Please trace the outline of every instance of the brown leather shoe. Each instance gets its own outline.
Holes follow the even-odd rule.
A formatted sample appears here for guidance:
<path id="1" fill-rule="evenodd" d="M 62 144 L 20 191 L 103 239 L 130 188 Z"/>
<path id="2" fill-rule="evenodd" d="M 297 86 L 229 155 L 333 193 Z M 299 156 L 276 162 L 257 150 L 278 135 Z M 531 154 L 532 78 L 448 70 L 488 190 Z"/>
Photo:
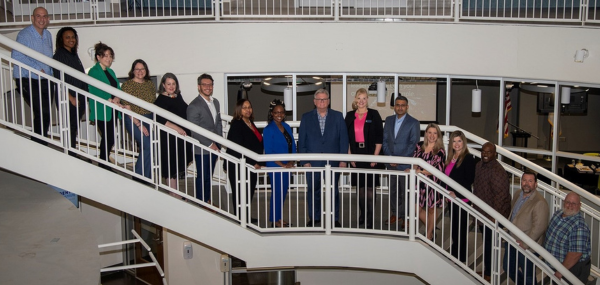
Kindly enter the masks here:
<path id="1" fill-rule="evenodd" d="M 389 219 L 384 223 L 387 224 L 395 224 L 397 221 L 397 217 L 395 215 L 391 215 Z"/>

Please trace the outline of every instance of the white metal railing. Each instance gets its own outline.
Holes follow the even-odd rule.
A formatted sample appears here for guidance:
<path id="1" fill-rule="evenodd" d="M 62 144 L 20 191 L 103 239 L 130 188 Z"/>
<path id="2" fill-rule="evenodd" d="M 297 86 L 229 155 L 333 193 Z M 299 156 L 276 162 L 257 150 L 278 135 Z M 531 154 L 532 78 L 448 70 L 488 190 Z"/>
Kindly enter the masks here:
<path id="1" fill-rule="evenodd" d="M 150 258 L 151 258 L 152 262 L 120 266 L 102 268 L 100 272 L 107 272 L 116 271 L 139 268 L 150 267 L 154 266 L 157 270 L 162 280 L 163 285 L 167 285 L 165 274 L 162 268 L 156 258 L 150 247 L 141 237 L 134 229 L 130 230 L 135 237 L 135 239 L 98 245 L 98 248 L 101 249 L 125 245 L 139 242 L 147 251 Z"/>
<path id="2" fill-rule="evenodd" d="M 109 1 L 44 1 L 35 3 L 18 1 L 2 0 L 0 5 L 4 14 L 0 26 L 22 26 L 30 24 L 30 15 L 37 6 L 43 6 L 48 10 L 51 23 L 69 23 L 96 24 L 108 22 L 150 21 L 203 20 L 284 20 L 313 19 L 338 21 L 346 19 L 353 20 L 359 19 L 412 20 L 444 20 L 458 22 L 462 20 L 535 22 L 584 24 L 600 22 L 597 7 L 597 0 L 517 0 L 513 1 L 467 0 L 456 1 L 448 0 L 224 0 L 220 1 L 206 0 L 131 0 Z"/>
<path id="3" fill-rule="evenodd" d="M 408 173 L 399 173 L 392 171 L 372 172 L 381 178 L 383 187 L 376 189 L 380 199 L 378 212 L 379 221 L 374 213 L 371 219 L 374 229 L 361 228 L 359 224 L 353 228 L 353 220 L 356 220 L 358 204 L 350 202 L 336 208 L 334 182 L 338 176 L 343 178 L 355 170 L 333 167 L 328 164 L 323 168 L 302 168 L 286 169 L 276 168 L 254 169 L 245 163 L 246 157 L 260 162 L 290 160 L 358 161 L 384 163 L 399 163 L 416 165 L 430 172 L 440 180 L 465 196 L 494 219 L 496 223 L 491 223 L 467 206 L 463 207 L 474 219 L 492 230 L 492 234 L 500 241 L 503 234 L 500 225 L 510 231 L 570 280 L 578 284 L 574 276 L 540 246 L 526 236 L 507 220 L 472 194 L 421 159 L 363 155 L 356 156 L 333 154 L 260 155 L 243 148 L 153 105 L 136 98 L 33 51 L 0 35 L 0 42 L 29 56 L 60 70 L 65 73 L 168 119 L 172 122 L 189 129 L 242 154 L 241 160 L 224 153 L 216 153 L 189 137 L 183 137 L 153 120 L 147 119 L 84 91 L 75 89 L 61 80 L 42 74 L 37 75 L 59 85 L 58 115 L 55 121 L 61 133 L 55 137 L 46 137 L 31 131 L 31 124 L 24 119 L 31 109 L 19 103 L 18 96 L 13 92 L 6 96 L 7 91 L 13 91 L 11 75 L 15 62 L 10 58 L 0 54 L 1 59 L 8 64 L 8 68 L 3 68 L 1 76 L 2 112 L 0 120 L 4 125 L 64 149 L 65 153 L 72 152 L 136 177 L 156 188 L 172 193 L 210 210 L 219 212 L 222 216 L 238 221 L 242 227 L 253 227 L 260 231 L 279 231 L 296 230 L 323 232 L 328 234 L 334 231 L 350 232 L 365 231 L 380 234 L 406 236 L 411 240 L 427 240 L 417 230 L 423 225 L 416 219 L 415 208 L 419 198 L 414 187 L 421 182 L 435 190 L 437 195 L 447 197 L 445 190 L 427 178 L 412 171 Z M 74 90 L 91 102 L 97 101 L 112 107 L 112 113 L 116 118 L 120 112 L 124 116 L 132 116 L 148 124 L 154 137 L 160 132 L 166 132 L 201 149 L 199 153 L 192 151 L 199 166 L 203 153 L 216 155 L 206 156 L 210 163 L 215 160 L 233 163 L 240 186 L 239 192 L 230 195 L 224 186 L 223 167 L 216 167 L 210 181 L 210 198 L 202 197 L 195 184 L 187 179 L 181 179 L 177 189 L 172 189 L 157 175 L 163 167 L 173 167 L 159 162 L 158 156 L 155 151 L 153 176 L 146 178 L 134 172 L 125 164 L 99 159 L 96 154 L 89 153 L 80 147 L 83 137 L 77 147 L 70 146 L 67 109 L 60 106 L 68 103 L 66 89 Z M 270 173 L 293 176 L 288 196 L 295 195 L 295 211 L 288 205 L 287 211 L 281 215 L 289 221 L 298 223 L 296 227 L 274 229 L 269 227 L 265 219 L 254 224 L 251 218 L 254 211 L 258 213 L 268 213 L 269 203 L 266 197 L 258 197 L 257 203 L 249 199 L 248 179 L 254 172 L 264 180 L 257 188 L 267 189 L 265 178 Z M 387 228 L 383 227 L 383 220 L 389 213 L 389 200 L 385 206 L 385 187 L 394 176 L 398 179 L 408 179 L 407 189 L 404 199 L 398 199 L 406 202 L 405 214 L 410 222 L 408 226 L 393 225 Z M 322 197 L 320 204 L 316 198 L 301 197 L 306 190 L 309 176 L 318 171 L 324 183 L 314 194 Z M 317 215 L 323 217 L 321 225 L 307 227 L 301 224 L 306 220 L 307 212 L 302 205 L 310 201 L 321 206 L 321 210 L 312 214 L 313 218 Z M 347 181 L 340 180 L 341 199 L 352 198 Z M 445 253 L 448 242 L 441 240 L 439 246 L 437 238 L 430 245 Z M 552 272 L 536 259 L 535 265 L 550 276 Z M 498 261 L 493 268 L 496 284 L 501 271 Z M 499 261 L 500 244 L 496 243 L 494 256 Z M 193 177 L 200 178 L 203 168 L 191 172 Z M 560 183 L 580 192 L 575 186 L 557 178 Z M 481 139 L 468 134 L 476 143 L 484 143 Z M 161 150 L 161 140 L 155 139 L 156 149 Z M 442 226 L 441 236 L 452 230 Z M 448 125 L 443 131 L 458 129 Z M 480 262 L 474 262 L 473 268 L 479 267 Z M 229 166 L 225 163 L 225 170 L 232 171 Z M 232 197 L 237 197 L 235 205 L 231 201 Z M 334 223 L 338 215 L 340 225 Z M 237 209 L 235 215 L 231 209 Z"/>

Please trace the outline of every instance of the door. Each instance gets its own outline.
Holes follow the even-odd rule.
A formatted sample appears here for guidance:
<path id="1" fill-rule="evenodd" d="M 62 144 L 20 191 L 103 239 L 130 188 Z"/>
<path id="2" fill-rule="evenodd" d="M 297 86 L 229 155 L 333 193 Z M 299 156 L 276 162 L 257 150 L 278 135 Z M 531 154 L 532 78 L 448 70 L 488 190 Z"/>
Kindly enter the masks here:
<path id="1" fill-rule="evenodd" d="M 150 248 L 160 266 L 164 269 L 164 260 L 162 234 L 163 228 L 150 222 L 127 214 L 126 217 L 126 239 L 130 240 L 137 238 L 130 232 L 133 228 Z M 129 244 L 125 260 L 131 265 L 143 264 L 153 262 L 148 250 L 140 243 L 138 242 L 133 244 Z M 149 267 L 145 267 L 133 269 L 136 278 L 149 284 L 156 285 L 163 284 L 162 279 L 156 267 L 154 265 Z"/>

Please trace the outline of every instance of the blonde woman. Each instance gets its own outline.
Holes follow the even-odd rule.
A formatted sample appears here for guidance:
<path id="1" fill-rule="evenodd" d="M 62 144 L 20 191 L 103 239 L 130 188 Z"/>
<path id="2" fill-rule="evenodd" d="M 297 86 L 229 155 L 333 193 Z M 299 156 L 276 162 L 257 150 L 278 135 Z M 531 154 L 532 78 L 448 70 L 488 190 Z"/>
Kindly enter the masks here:
<path id="1" fill-rule="evenodd" d="M 356 109 L 347 113 L 345 120 L 347 128 L 349 141 L 349 154 L 360 154 L 379 155 L 382 149 L 383 137 L 383 124 L 380 114 L 376 110 L 367 108 L 368 104 L 368 93 L 366 89 L 362 88 L 356 91 L 353 106 L 356 105 Z M 359 226 L 365 223 L 365 211 L 366 213 L 366 228 L 373 228 L 373 210 L 375 202 L 374 188 L 380 185 L 379 176 L 376 174 L 352 173 L 351 178 L 351 185 L 358 190 L 358 208 L 360 212 L 358 219 Z M 351 168 L 374 169 L 384 169 L 385 165 L 380 163 L 371 162 L 350 162 Z"/>
<path id="2" fill-rule="evenodd" d="M 444 148 L 441 131 L 438 125 L 431 123 L 426 127 L 424 141 L 418 143 L 415 151 L 413 157 L 421 158 L 434 167 L 443 172 L 445 167 L 446 154 Z M 435 227 L 436 213 L 443 204 L 443 198 L 432 188 L 426 186 L 425 183 L 420 183 L 419 188 L 420 192 L 419 209 L 419 219 L 426 224 L 426 235 L 427 239 L 433 240 L 433 231 Z M 433 177 L 431 173 L 417 166 L 416 171 L 427 176 L 437 183 L 439 183 L 438 177 Z"/>

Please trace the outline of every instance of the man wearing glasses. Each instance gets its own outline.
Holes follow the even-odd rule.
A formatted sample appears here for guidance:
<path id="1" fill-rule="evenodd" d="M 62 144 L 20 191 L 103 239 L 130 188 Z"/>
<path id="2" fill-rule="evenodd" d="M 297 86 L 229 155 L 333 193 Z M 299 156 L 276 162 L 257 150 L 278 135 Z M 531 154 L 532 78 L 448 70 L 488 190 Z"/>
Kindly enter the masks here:
<path id="1" fill-rule="evenodd" d="M 329 109 L 330 100 L 328 91 L 324 89 L 318 89 L 314 95 L 314 103 L 316 108 L 304 114 L 302 117 L 299 130 L 298 153 L 336 153 L 347 154 L 349 145 L 347 130 L 342 113 Z M 321 172 L 307 172 L 307 193 L 308 213 L 310 220 L 306 226 L 320 226 L 320 221 L 322 216 L 321 205 L 321 195 L 322 191 L 321 182 Z M 339 173 L 334 174 L 334 190 L 335 227 L 341 227 L 339 220 L 339 191 L 338 187 L 339 179 Z M 346 162 L 332 161 L 304 161 L 299 164 L 305 167 L 323 167 L 328 163 L 333 167 L 346 168 Z"/>
<path id="2" fill-rule="evenodd" d="M 199 94 L 189 105 L 187 109 L 187 120 L 203 128 L 222 137 L 222 125 L 219 101 L 213 97 L 213 87 L 214 81 L 211 75 L 206 74 L 202 74 L 197 80 Z M 211 198 L 211 185 L 212 175 L 216 162 L 218 158 L 216 154 L 196 146 L 195 149 L 195 162 L 197 173 L 195 184 L 196 188 L 196 198 L 204 201 L 210 204 Z M 202 144 L 208 147 L 218 153 L 221 147 L 215 142 L 210 139 L 203 136 L 198 133 L 192 132 L 192 137 L 196 139 Z"/>
<path id="3" fill-rule="evenodd" d="M 545 248 L 550 253 L 583 283 L 587 284 L 591 266 L 591 253 L 590 230 L 580 212 L 581 204 L 579 195 L 574 192 L 570 192 L 565 198 L 562 210 L 557 211 L 551 219 L 546 234 L 546 239 Z M 556 270 L 555 276 L 562 279 L 562 274 Z"/>
<path id="4" fill-rule="evenodd" d="M 17 50 L 13 50 L 10 57 L 28 66 L 22 66 L 14 65 L 13 76 L 15 78 L 16 90 L 21 93 L 26 103 L 30 106 L 33 117 L 33 129 L 35 133 L 46 137 L 50 127 L 51 101 L 54 96 L 54 86 L 50 86 L 51 83 L 44 77 L 40 78 L 35 72 L 49 75 L 53 74 L 52 68 L 46 64 L 25 55 Z M 48 11 L 42 7 L 38 7 L 33 10 L 31 18 L 32 24 L 19 32 L 16 41 L 50 58 L 53 56 L 52 41 L 52 36 L 47 29 L 49 22 Z M 45 141 L 32 136 L 32 141 L 47 145 Z"/>

